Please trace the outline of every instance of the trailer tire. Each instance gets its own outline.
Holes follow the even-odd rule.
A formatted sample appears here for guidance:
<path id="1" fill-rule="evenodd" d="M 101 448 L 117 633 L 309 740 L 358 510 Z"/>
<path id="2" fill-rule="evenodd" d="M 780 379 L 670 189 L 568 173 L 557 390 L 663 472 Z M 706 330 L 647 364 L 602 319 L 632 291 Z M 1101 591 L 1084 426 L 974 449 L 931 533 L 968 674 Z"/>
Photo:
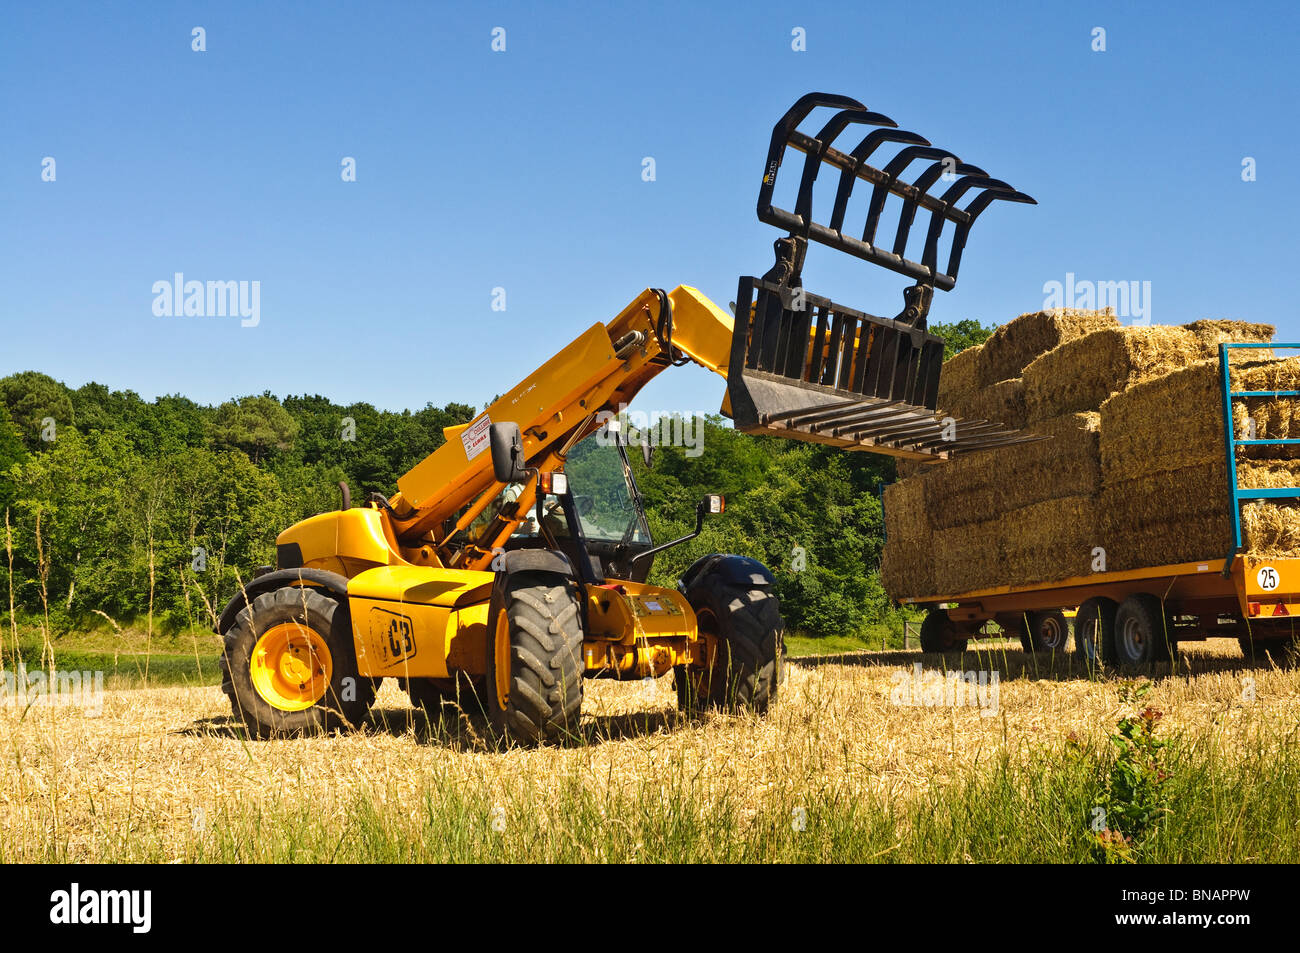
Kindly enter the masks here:
<path id="1" fill-rule="evenodd" d="M 1020 616 L 1019 635 L 1023 650 L 1027 653 L 1057 653 L 1064 654 L 1068 649 L 1070 633 L 1069 623 L 1060 609 L 1031 612 L 1026 620 L 1024 616 Z"/>
<path id="2" fill-rule="evenodd" d="M 931 609 L 923 621 L 920 632 L 921 651 L 931 653 L 964 652 L 967 647 L 967 639 L 963 637 L 945 609 Z"/>
<path id="3" fill-rule="evenodd" d="M 1257 662 L 1270 661 L 1279 668 L 1288 669 L 1300 666 L 1300 635 L 1289 635 L 1282 638 L 1253 638 L 1249 636 L 1238 637 L 1244 658 Z"/>
<path id="4" fill-rule="evenodd" d="M 1163 605 L 1159 597 L 1146 593 L 1135 593 L 1126 598 L 1116 611 L 1114 636 L 1117 660 L 1122 667 L 1137 667 L 1170 659 L 1175 645 L 1171 638 L 1171 632 Z"/>
<path id="5" fill-rule="evenodd" d="M 1118 606 L 1113 600 L 1103 597 L 1094 597 L 1081 604 L 1076 614 L 1074 626 L 1075 651 L 1088 667 L 1095 668 L 1103 664 L 1113 665 L 1116 659 L 1115 623 Z"/>

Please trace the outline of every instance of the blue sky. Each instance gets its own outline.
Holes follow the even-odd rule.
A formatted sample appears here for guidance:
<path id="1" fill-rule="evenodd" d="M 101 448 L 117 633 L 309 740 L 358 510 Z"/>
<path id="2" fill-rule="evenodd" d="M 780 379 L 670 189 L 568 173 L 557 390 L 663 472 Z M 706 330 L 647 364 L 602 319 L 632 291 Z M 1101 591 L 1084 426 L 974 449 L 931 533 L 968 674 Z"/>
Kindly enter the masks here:
<path id="1" fill-rule="evenodd" d="M 90 379 L 150 397 L 177 392 L 207 403 L 249 393 L 313 393 L 395 409 L 458 401 L 482 406 L 595 321 L 611 317 L 646 286 L 696 285 L 725 307 L 740 275 L 767 270 L 774 230 L 757 222 L 753 206 L 772 122 L 801 94 L 814 89 L 848 94 L 1038 198 L 1039 207 L 994 205 L 974 228 L 955 292 L 937 293 L 931 319 L 1000 322 L 1042 306 L 1046 281 L 1150 281 L 1152 320 L 1165 324 L 1222 316 L 1275 323 L 1281 338 L 1300 338 L 1291 280 L 1296 271 L 1297 13 L 1293 5 L 1002 4 L 995 7 L 862 4 L 655 4 L 7 4 L 0 27 L 0 375 L 35 368 L 77 387 Z M 260 324 L 242 328 L 237 317 L 155 317 L 152 286 L 179 271 L 188 279 L 260 281 Z M 809 289 L 876 314 L 898 311 L 905 280 L 825 249 L 813 249 L 805 275 Z M 661 376 L 637 402 L 645 410 L 716 411 L 723 381 L 692 366 Z M 357 182 L 341 181 L 342 157 L 356 158 Z M 493 27 L 506 29 L 506 52 L 491 51 Z M 193 27 L 206 30 L 206 52 L 191 50 Z M 1257 181 L 1242 181 L 1243 158 L 1255 158 Z M 56 181 L 41 181 L 44 157 L 55 158 Z M 491 310 L 495 287 L 506 289 L 506 311 Z M 1106 29 L 1106 51 L 1092 50 L 1094 27 Z M 805 30 L 807 51 L 791 49 L 794 28 Z M 645 156 L 655 158 L 655 181 L 641 179 Z"/>

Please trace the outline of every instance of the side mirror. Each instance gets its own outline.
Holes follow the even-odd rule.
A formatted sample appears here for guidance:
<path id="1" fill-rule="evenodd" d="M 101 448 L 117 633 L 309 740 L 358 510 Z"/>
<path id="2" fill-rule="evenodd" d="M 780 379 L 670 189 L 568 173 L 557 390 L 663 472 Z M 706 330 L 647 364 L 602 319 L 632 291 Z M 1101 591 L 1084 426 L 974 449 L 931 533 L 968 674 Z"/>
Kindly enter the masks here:
<path id="1" fill-rule="evenodd" d="M 653 452 L 653 448 L 648 441 L 644 441 L 641 446 L 643 459 L 644 464 L 647 470 L 652 469 Z"/>
<path id="2" fill-rule="evenodd" d="M 497 481 L 506 484 L 525 481 L 528 475 L 523 468 L 524 456 L 522 437 L 518 424 L 513 422 L 492 423 L 490 430 L 490 446 L 494 476 Z"/>
<path id="3" fill-rule="evenodd" d="M 725 499 L 722 495 L 712 494 L 704 497 L 698 505 L 698 511 L 702 519 L 705 514 L 720 514 L 724 512 L 725 508 Z"/>

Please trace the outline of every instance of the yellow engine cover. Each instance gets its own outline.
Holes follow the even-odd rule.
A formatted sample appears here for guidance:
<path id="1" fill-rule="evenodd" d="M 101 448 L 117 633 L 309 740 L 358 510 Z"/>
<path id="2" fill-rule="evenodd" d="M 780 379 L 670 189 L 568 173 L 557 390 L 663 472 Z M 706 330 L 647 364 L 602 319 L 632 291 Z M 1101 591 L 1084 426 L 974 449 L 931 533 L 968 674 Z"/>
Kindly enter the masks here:
<path id="1" fill-rule="evenodd" d="M 369 677 L 448 677 L 456 670 L 478 675 L 486 673 L 487 613 L 493 574 L 489 572 L 406 566 L 382 566 L 361 573 L 349 581 L 348 594 L 359 673 Z"/>

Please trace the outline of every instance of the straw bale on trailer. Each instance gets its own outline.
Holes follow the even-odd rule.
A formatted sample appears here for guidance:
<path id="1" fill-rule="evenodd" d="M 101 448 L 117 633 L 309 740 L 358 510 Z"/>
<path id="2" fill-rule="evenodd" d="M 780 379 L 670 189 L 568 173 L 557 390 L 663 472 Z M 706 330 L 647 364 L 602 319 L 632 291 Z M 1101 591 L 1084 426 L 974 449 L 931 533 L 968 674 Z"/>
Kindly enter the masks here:
<path id="1" fill-rule="evenodd" d="M 939 409 L 948 411 L 951 407 L 964 404 L 979 387 L 978 375 L 982 346 L 976 346 L 963 349 L 942 364 L 937 399 Z"/>
<path id="2" fill-rule="evenodd" d="M 884 507 L 888 519 L 886 537 L 887 542 L 895 538 L 917 539 L 927 536 L 930 528 L 925 501 L 925 487 L 928 473 L 887 485 L 884 491 Z"/>
<path id="3" fill-rule="evenodd" d="M 1023 382 L 1021 378 L 1011 378 L 978 389 L 963 401 L 953 403 L 946 411 L 955 417 L 976 421 L 982 420 L 1000 423 L 1012 428 L 1022 428 L 1027 422 Z"/>
<path id="4" fill-rule="evenodd" d="M 1216 349 L 1219 343 L 1266 343 L 1271 342 L 1276 330 L 1272 325 L 1223 319 L 1201 319 L 1184 325 L 1190 331 Z M 1271 356 L 1266 349 L 1251 349 L 1250 352 L 1254 357 Z"/>
<path id="5" fill-rule="evenodd" d="M 1100 414 L 1081 412 L 1031 426 L 1027 432 L 1048 435 L 1050 439 L 1007 447 L 1000 450 L 959 455 L 955 460 L 932 470 L 925 482 L 926 511 L 932 527 L 944 528 L 992 519 L 1007 512 L 1049 499 L 1094 494 L 1101 488 L 1101 474 L 1097 448 Z"/>
<path id="6" fill-rule="evenodd" d="M 985 585 L 1021 585 L 1041 581 L 1053 581 L 1090 572 L 1093 548 L 1098 545 L 1096 501 L 1092 496 L 1070 496 L 1036 503 L 1005 515 L 995 523 L 1003 541 L 1004 565 L 993 569 L 993 577 Z"/>
<path id="7" fill-rule="evenodd" d="M 1184 327 L 1150 325 L 1101 330 L 1067 343 L 1034 361 L 1024 372 L 1027 412 L 1029 421 L 1046 419 L 1073 411 L 1098 409 L 1110 396 L 1195 363 L 1217 356 L 1218 344 L 1225 341 L 1264 343 L 1272 338 L 1272 326 L 1218 321 L 1198 321 Z"/>
<path id="8" fill-rule="evenodd" d="M 1103 406 L 1100 447 L 1102 469 L 1110 482 L 1118 482 L 1144 475 L 1195 465 L 1223 464 L 1225 458 L 1219 361 L 1215 358 L 1138 385 L 1109 399 Z M 1253 434 L 1258 439 L 1300 438 L 1300 411 L 1294 398 L 1262 398 L 1234 400 L 1235 433 L 1239 439 L 1249 436 L 1247 417 L 1254 419 Z M 1250 361 L 1232 364 L 1231 385 L 1233 390 L 1300 390 L 1300 357 L 1282 360 Z M 1300 451 L 1294 446 L 1244 446 L 1239 453 L 1248 459 L 1296 458 Z"/>
<path id="9" fill-rule="evenodd" d="M 1070 342 L 1038 358 L 1024 372 L 1027 411 L 1030 421 L 1044 420 L 1072 412 L 1098 409 L 1110 395 L 1146 380 L 1158 377 L 1206 357 L 1204 346 L 1196 335 L 1182 327 L 1150 326 L 1101 330 Z"/>
<path id="10" fill-rule="evenodd" d="M 1000 571 L 1002 549 L 1000 536 L 995 525 L 995 521 L 964 525 L 935 531 L 932 536 L 934 567 L 934 583 L 938 594 L 957 593 L 985 587 L 998 578 Z"/>
<path id="11" fill-rule="evenodd" d="M 1300 506 L 1256 501 L 1242 507 L 1242 525 L 1244 550 L 1255 555 L 1294 558 L 1300 557 Z"/>
<path id="12" fill-rule="evenodd" d="M 978 366 L 978 385 L 985 386 L 1008 379 L 1022 376 L 1022 372 L 1037 358 L 1071 340 L 1079 338 L 1098 330 L 1117 327 L 1119 322 L 1110 308 L 1102 311 L 1067 309 L 1056 309 L 1024 314 L 997 328 L 982 346 Z"/>
<path id="13" fill-rule="evenodd" d="M 880 571 L 881 581 L 886 592 L 893 594 L 895 598 L 916 597 L 934 595 L 938 590 L 934 576 L 935 553 L 933 541 L 928 533 L 921 538 L 907 538 L 891 535 L 884 546 Z"/>

